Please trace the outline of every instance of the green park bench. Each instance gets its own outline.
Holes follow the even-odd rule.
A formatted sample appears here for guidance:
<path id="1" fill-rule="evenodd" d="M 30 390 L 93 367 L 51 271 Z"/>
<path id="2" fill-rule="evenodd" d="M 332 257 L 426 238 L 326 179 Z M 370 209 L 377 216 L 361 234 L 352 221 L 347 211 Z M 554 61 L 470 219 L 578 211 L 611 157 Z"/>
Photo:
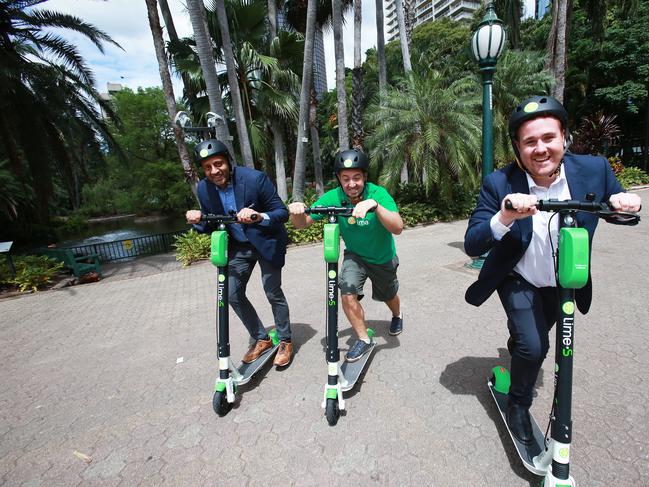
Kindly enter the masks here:
<path id="1" fill-rule="evenodd" d="M 90 254 L 77 256 L 69 249 L 45 248 L 47 249 L 42 249 L 40 253 L 54 259 L 64 263 L 67 268 L 72 271 L 75 276 L 79 278 L 84 275 L 91 272 L 97 272 L 101 278 L 102 276 L 101 267 L 98 254 Z"/>

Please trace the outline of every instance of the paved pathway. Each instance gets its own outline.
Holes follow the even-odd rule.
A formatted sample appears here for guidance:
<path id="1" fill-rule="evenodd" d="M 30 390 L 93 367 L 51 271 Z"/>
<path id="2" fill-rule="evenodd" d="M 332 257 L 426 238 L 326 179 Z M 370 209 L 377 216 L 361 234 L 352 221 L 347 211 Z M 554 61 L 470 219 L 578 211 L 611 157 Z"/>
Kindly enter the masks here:
<path id="1" fill-rule="evenodd" d="M 406 331 L 396 339 L 387 335 L 389 313 L 383 305 L 365 300 L 366 314 L 378 330 L 378 344 L 363 382 L 346 397 L 347 411 L 336 427 L 328 427 L 320 405 L 326 374 L 324 355 L 324 274 L 321 245 L 290 248 L 284 275 L 284 288 L 289 301 L 297 352 L 291 366 L 281 371 L 269 366 L 239 393 L 236 407 L 223 419 L 213 413 L 211 403 L 213 382 L 217 374 L 214 331 L 214 268 L 207 263 L 181 268 L 167 255 L 107 269 L 108 278 L 101 282 L 0 301 L 0 348 L 2 352 L 0 403 L 0 484 L 8 486 L 393 485 L 539 485 L 539 480 L 520 465 L 484 383 L 491 367 L 507 363 L 505 318 L 495 297 L 478 309 L 464 303 L 463 294 L 476 275 L 460 266 L 467 260 L 461 249 L 466 220 L 407 230 L 397 240 Z M 649 312 L 647 308 L 649 217 L 644 220 L 638 227 L 600 226 L 593 255 L 594 304 L 588 317 L 577 316 L 575 369 L 573 474 L 581 486 L 649 486 Z M 544 424 L 551 399 L 553 359 L 547 359 L 532 412 Z M 272 323 L 257 274 L 252 278 L 249 292 L 266 323 Z M 232 319 L 232 354 L 238 360 L 248 345 L 242 324 Z M 341 345 L 346 350 L 350 338 L 349 325 L 341 318 Z M 649 190 L 641 194 L 649 202 Z"/>

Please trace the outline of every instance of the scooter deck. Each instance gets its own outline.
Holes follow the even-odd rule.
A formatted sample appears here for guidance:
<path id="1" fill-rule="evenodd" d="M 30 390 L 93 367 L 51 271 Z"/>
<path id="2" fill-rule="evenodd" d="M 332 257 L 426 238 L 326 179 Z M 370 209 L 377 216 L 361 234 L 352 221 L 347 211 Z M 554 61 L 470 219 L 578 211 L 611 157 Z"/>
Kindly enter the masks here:
<path id="1" fill-rule="evenodd" d="M 256 360 L 250 363 L 242 363 L 239 365 L 238 370 L 241 375 L 241 379 L 234 379 L 234 382 L 238 385 L 243 385 L 250 381 L 252 377 L 275 353 L 279 347 L 279 343 L 262 353 Z"/>
<path id="2" fill-rule="evenodd" d="M 344 361 L 340 367 L 341 372 L 347 382 L 346 384 L 342 384 L 341 388 L 343 392 L 349 391 L 353 388 L 364 369 L 374 349 L 376 344 L 372 343 L 370 350 L 363 355 L 357 362 L 350 362 Z"/>
<path id="3" fill-rule="evenodd" d="M 492 395 L 497 405 L 504 423 L 510 435 L 518 453 L 524 465 L 528 470 L 537 475 L 543 476 L 547 472 L 534 466 L 533 458 L 541 453 L 545 447 L 545 437 L 534 417 L 530 415 L 532 425 L 534 441 L 530 444 L 526 445 L 517 440 L 511 432 L 507 424 L 506 417 L 506 412 L 508 404 L 508 396 L 495 390 L 491 381 L 487 382 Z"/>

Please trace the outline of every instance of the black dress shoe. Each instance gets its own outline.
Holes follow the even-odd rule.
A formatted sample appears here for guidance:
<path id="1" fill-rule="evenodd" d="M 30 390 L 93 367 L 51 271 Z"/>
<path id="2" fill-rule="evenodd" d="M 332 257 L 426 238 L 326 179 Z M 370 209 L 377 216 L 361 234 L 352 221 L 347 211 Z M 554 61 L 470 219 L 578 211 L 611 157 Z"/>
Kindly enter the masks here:
<path id="1" fill-rule="evenodd" d="M 528 445 L 532 443 L 533 439 L 533 435 L 530 416 L 529 413 L 529 409 L 516 403 L 510 403 L 508 406 L 506 416 L 508 426 L 514 437 L 523 444 Z"/>

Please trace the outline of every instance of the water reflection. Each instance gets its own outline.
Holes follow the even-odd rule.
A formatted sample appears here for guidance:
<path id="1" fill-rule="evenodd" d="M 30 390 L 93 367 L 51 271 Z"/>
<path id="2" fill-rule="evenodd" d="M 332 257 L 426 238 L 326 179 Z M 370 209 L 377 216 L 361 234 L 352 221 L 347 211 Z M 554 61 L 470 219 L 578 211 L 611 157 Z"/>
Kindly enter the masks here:
<path id="1" fill-rule="evenodd" d="M 143 217 L 134 216 L 122 219 L 94 222 L 90 222 L 87 228 L 75 234 L 66 236 L 66 239 L 57 244 L 62 247 L 69 247 L 101 243 L 134 238 L 142 236 L 159 234 L 188 229 L 189 227 L 183 215 L 164 217 L 157 216 Z"/>

